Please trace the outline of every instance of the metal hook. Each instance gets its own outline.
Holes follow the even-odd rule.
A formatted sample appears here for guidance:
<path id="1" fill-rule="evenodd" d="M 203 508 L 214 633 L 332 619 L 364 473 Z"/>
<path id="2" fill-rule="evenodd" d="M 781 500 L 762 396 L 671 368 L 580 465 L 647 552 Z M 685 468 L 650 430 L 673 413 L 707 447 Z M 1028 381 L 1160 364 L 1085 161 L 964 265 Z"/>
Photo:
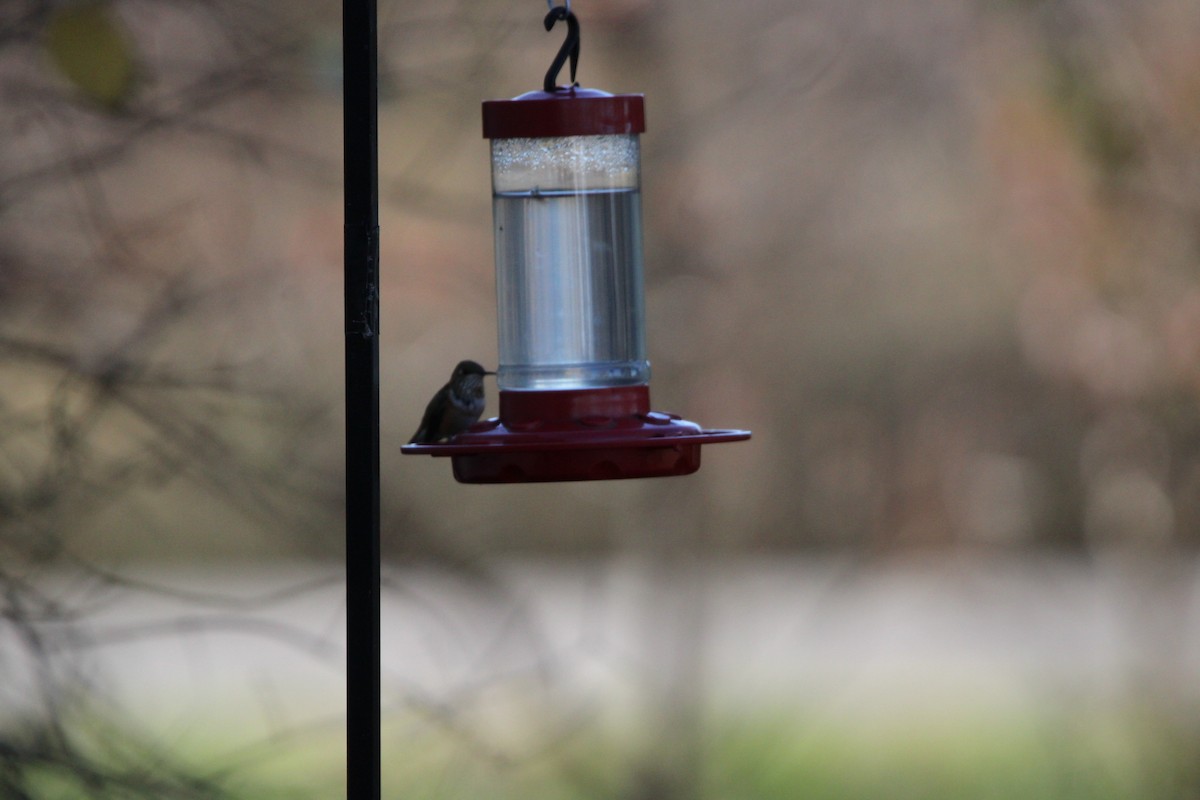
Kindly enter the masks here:
<path id="1" fill-rule="evenodd" d="M 567 35 L 545 76 L 543 87 L 546 93 L 553 93 L 556 89 L 558 74 L 569 56 L 570 59 L 570 77 L 572 86 L 577 85 L 575 79 L 580 50 L 580 27 L 575 15 L 569 10 L 569 0 L 565 6 L 552 6 L 544 21 L 545 28 L 549 33 L 559 19 L 565 19 L 568 27 Z"/>
<path id="2" fill-rule="evenodd" d="M 571 0 L 564 0 L 564 6 L 569 13 L 571 9 Z M 554 8 L 554 0 L 547 0 L 548 9 L 553 10 Z"/>

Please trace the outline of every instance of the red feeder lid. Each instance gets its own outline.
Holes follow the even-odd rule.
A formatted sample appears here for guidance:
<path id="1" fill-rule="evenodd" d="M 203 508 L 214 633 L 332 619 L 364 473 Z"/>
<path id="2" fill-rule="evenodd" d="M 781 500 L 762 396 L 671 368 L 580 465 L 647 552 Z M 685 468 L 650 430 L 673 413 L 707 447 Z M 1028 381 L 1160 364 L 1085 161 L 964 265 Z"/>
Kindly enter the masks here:
<path id="1" fill-rule="evenodd" d="M 571 87 L 561 87 L 554 92 L 534 91 L 506 100 L 489 100 L 482 103 L 483 138 L 529 138 L 616 134 L 639 134 L 645 132 L 644 103 L 642 94 L 627 94 L 615 95 L 595 89 Z"/>

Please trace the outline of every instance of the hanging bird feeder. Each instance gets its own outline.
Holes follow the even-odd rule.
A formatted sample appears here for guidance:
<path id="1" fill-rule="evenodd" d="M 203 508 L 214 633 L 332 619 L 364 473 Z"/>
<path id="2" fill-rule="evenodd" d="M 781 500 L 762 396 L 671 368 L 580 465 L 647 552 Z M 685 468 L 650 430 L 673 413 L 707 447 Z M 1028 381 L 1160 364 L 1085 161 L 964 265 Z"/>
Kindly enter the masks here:
<path id="1" fill-rule="evenodd" d="M 499 348 L 499 417 L 479 422 L 446 443 L 404 445 L 402 453 L 451 457 L 455 479 L 465 483 L 504 483 L 635 478 L 691 474 L 700 467 L 700 445 L 748 439 L 750 431 L 704 429 L 675 415 L 651 410 L 649 388 L 650 369 L 645 347 L 639 137 L 646 129 L 642 94 L 614 94 L 578 87 L 574 80 L 579 51 L 579 25 L 569 6 L 552 7 L 544 22 L 548 31 L 561 19 L 567 23 L 568 35 L 546 75 L 543 90 L 483 103 L 483 134 L 491 146 Z M 572 85 L 556 86 L 557 75 L 569 57 Z"/>

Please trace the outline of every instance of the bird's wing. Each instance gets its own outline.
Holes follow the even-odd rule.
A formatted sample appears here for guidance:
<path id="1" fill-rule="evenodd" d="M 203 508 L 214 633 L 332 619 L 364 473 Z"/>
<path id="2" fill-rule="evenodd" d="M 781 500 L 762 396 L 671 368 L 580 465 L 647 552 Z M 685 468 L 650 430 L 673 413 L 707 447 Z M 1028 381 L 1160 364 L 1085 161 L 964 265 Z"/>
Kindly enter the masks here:
<path id="1" fill-rule="evenodd" d="M 435 443 L 438 439 L 442 424 L 442 418 L 446 405 L 442 396 L 443 392 L 439 391 L 428 403 L 417 431 L 408 443 Z"/>

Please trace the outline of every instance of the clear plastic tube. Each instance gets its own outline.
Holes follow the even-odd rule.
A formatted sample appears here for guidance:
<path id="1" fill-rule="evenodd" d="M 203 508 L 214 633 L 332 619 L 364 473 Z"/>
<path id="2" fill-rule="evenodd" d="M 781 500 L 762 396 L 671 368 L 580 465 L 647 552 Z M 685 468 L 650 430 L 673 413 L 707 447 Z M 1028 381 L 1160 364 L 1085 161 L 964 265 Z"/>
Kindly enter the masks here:
<path id="1" fill-rule="evenodd" d="M 492 139 L 492 163 L 499 339 L 499 387 L 509 390 L 588 389 L 648 383 L 650 367 L 645 355 L 639 144 L 637 134 Z"/>

